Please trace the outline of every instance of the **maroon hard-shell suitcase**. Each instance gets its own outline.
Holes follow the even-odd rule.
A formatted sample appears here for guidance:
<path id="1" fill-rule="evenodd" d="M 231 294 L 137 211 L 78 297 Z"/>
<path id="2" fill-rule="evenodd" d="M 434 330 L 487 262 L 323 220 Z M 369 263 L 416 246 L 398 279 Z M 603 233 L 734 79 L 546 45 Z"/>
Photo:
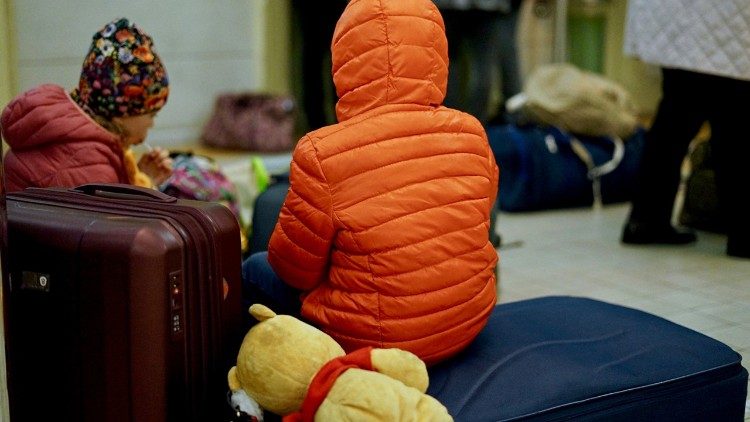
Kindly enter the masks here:
<path id="1" fill-rule="evenodd" d="M 235 216 L 225 207 L 215 203 L 179 200 L 156 191 L 124 185 L 86 185 L 73 189 L 31 189 L 7 195 L 10 277 L 5 286 L 6 343 L 11 417 L 13 422 L 49 420 L 74 421 L 222 421 L 226 411 L 226 374 L 236 356 L 243 333 L 243 313 L 241 307 L 241 254 L 239 228 Z"/>
<path id="2" fill-rule="evenodd" d="M 5 271 L 7 268 L 5 257 L 7 252 L 6 222 L 7 218 L 5 202 L 5 181 L 3 171 L 3 144 L 0 140 L 0 283 L 5 283 Z M 5 367 L 1 364 L 5 362 L 4 348 L 0 349 L 0 421 L 4 421 L 4 418 L 8 418 L 8 409 L 7 396 L 1 390 L 6 384 Z M 3 344 L 3 339 L 0 339 L 0 344 Z M 0 319 L 5 319 L 0 314 Z M 1 309 L 3 304 L 0 304 Z"/>

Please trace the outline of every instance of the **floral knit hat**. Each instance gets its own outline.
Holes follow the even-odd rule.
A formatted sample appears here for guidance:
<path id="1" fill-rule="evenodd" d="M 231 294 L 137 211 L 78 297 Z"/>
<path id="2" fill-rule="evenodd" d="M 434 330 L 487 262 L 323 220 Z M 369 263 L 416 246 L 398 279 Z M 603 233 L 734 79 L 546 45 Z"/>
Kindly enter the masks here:
<path id="1" fill-rule="evenodd" d="M 89 114 L 106 118 L 142 115 L 155 112 L 162 108 L 166 102 L 169 94 L 167 73 L 159 57 L 153 49 L 153 42 L 151 37 L 124 17 L 111 22 L 94 35 L 91 46 L 83 64 L 78 88 L 70 94 L 74 99 Z"/>

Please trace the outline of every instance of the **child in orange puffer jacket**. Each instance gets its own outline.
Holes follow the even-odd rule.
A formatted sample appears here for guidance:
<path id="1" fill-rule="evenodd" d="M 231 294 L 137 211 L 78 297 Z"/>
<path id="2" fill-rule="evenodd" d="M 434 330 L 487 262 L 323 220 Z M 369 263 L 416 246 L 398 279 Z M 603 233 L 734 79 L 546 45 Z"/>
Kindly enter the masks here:
<path id="1" fill-rule="evenodd" d="M 301 297 L 301 316 L 335 338 L 348 352 L 365 346 L 400 348 L 412 352 L 431 365 L 455 354 L 467 346 L 482 329 L 496 302 L 495 266 L 498 256 L 488 237 L 490 218 L 497 191 L 498 171 L 482 125 L 470 115 L 443 106 L 448 76 L 448 49 L 443 21 L 435 5 L 430 0 L 351 0 L 338 22 L 332 43 L 334 81 L 339 99 L 336 109 L 339 123 L 310 132 L 297 143 L 290 169 L 290 186 L 266 255 L 252 255 L 242 268 L 248 302 L 269 299 L 277 309 L 294 312 Z"/>

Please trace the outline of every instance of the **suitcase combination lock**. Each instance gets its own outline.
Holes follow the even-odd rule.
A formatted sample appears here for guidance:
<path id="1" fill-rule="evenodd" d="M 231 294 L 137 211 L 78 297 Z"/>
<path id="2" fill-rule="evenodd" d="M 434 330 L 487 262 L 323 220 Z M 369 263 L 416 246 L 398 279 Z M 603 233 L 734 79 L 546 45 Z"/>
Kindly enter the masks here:
<path id="1" fill-rule="evenodd" d="M 183 286 L 183 279 L 181 271 L 176 271 L 169 274 L 169 295 L 171 315 L 170 321 L 171 327 L 171 332 L 173 337 L 179 336 L 183 332 L 184 318 L 184 310 L 183 301 L 184 297 Z"/>

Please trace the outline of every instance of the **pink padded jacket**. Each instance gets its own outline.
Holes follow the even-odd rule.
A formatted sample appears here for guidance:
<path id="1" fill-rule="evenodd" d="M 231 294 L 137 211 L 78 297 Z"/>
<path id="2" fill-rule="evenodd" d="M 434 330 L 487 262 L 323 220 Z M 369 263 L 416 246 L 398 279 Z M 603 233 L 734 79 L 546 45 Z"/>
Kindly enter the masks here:
<path id="1" fill-rule="evenodd" d="M 5 107 L 0 120 L 3 136 L 10 148 L 4 159 L 7 191 L 17 191 L 29 187 L 71 187 L 90 182 L 115 183 L 130 183 L 123 161 L 123 152 L 116 137 L 92 120 L 70 97 L 62 87 L 45 83 L 18 96 Z"/>

